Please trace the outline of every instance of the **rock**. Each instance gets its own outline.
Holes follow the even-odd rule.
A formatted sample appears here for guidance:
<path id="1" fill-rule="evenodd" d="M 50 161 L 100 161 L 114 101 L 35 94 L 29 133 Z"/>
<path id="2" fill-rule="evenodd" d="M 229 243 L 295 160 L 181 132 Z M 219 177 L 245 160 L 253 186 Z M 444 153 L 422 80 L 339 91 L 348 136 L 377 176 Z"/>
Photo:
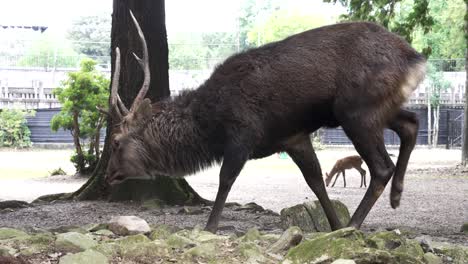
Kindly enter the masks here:
<path id="1" fill-rule="evenodd" d="M 169 236 L 166 241 L 167 245 L 173 248 L 191 248 L 195 246 L 197 246 L 196 245 L 195 241 L 184 236 L 178 232 Z"/>
<path id="2" fill-rule="evenodd" d="M 105 264 L 109 263 L 109 262 L 106 256 L 101 253 L 94 250 L 86 250 L 86 251 L 79 253 L 66 255 L 60 258 L 59 264 Z"/>
<path id="3" fill-rule="evenodd" d="M 16 254 L 16 250 L 12 248 L 5 246 L 0 246 L 0 256 L 4 256 L 8 257 L 9 256 L 14 256 L 12 255 Z"/>
<path id="4" fill-rule="evenodd" d="M 51 233 L 38 233 L 40 234 L 35 234 L 31 236 L 23 237 L 18 237 L 13 240 L 16 245 L 21 248 L 20 253 L 22 255 L 28 256 L 49 251 L 51 250 L 54 244 L 55 238 Z"/>
<path id="5" fill-rule="evenodd" d="M 7 201 L 1 201 L 0 204 L 0 210 L 3 209 L 7 209 L 7 208 L 11 209 L 24 208 L 32 206 L 28 203 L 24 201 L 13 200 L 9 200 Z"/>
<path id="6" fill-rule="evenodd" d="M 139 243 L 147 243 L 151 241 L 149 238 L 142 234 L 137 234 L 139 235 L 134 235 L 121 238 L 117 240 L 115 242 L 123 247 L 130 246 L 128 245 Z"/>
<path id="7" fill-rule="evenodd" d="M 149 242 L 145 243 L 135 243 L 121 248 L 120 254 L 122 257 L 122 263 L 161 263 L 161 260 L 170 255 L 170 250 L 165 244 L 156 242 Z"/>
<path id="8" fill-rule="evenodd" d="M 387 250 L 391 252 L 405 254 L 412 256 L 417 259 L 422 260 L 424 252 L 418 241 L 414 240 L 410 240 L 401 235 L 401 232 L 395 230 L 393 231 L 386 231 L 375 233 L 369 236 L 367 241 L 371 246 L 381 250 Z"/>
<path id="9" fill-rule="evenodd" d="M 320 202 L 316 200 L 308 202 L 291 207 L 282 209 L 280 214 L 281 218 L 282 227 L 286 229 L 291 226 L 297 226 L 305 232 L 330 232 L 331 230 L 330 226 L 327 219 L 322 207 L 321 208 Z M 346 206 L 342 202 L 335 200 L 331 200 L 334 206 L 338 216 L 339 220 L 344 225 L 349 222 L 350 218 L 349 212 Z"/>
<path id="10" fill-rule="evenodd" d="M 102 230 L 98 230 L 94 232 L 94 234 L 102 236 L 104 236 L 111 237 L 116 235 L 111 231 L 106 229 L 100 229 Z"/>
<path id="11" fill-rule="evenodd" d="M 242 205 L 234 209 L 234 211 L 247 211 L 255 213 L 256 212 L 262 212 L 266 210 L 261 206 L 253 202 L 252 202 L 244 205 Z"/>
<path id="12" fill-rule="evenodd" d="M 441 264 L 443 263 L 441 258 L 438 256 L 432 253 L 428 252 L 423 255 L 423 260 L 425 264 Z"/>
<path id="13" fill-rule="evenodd" d="M 84 234 L 88 233 L 88 230 L 79 226 L 72 225 L 68 225 L 66 226 L 61 226 L 49 229 L 48 231 L 50 232 L 57 233 L 65 233 L 74 232 Z"/>
<path id="14" fill-rule="evenodd" d="M 107 230 L 108 228 L 108 224 L 105 224 L 102 223 L 98 224 L 89 224 L 85 226 L 84 227 L 85 230 L 89 232 L 95 232 L 101 230 Z"/>
<path id="15" fill-rule="evenodd" d="M 467 234 L 468 234 L 468 222 L 464 223 L 461 227 L 460 232 Z"/>
<path id="16" fill-rule="evenodd" d="M 109 230 L 113 232 L 118 235 L 124 236 L 128 235 L 132 235 L 144 233 L 149 233 L 151 230 L 147 222 L 139 217 L 133 216 L 117 216 L 119 217 L 114 217 L 110 220 L 109 225 Z"/>
<path id="17" fill-rule="evenodd" d="M 0 263 L 5 264 L 29 264 L 29 262 L 19 257 L 7 256 L 0 256 Z"/>
<path id="18" fill-rule="evenodd" d="M 289 250 L 290 248 L 299 244 L 302 240 L 303 236 L 302 231 L 300 228 L 296 227 L 290 227 L 284 232 L 277 242 L 272 245 L 268 250 L 268 252 L 274 253 L 274 254 Z"/>
<path id="19" fill-rule="evenodd" d="M 468 247 L 458 245 L 454 245 L 449 243 L 437 243 L 433 243 L 434 252 L 438 254 L 441 254 L 447 256 L 451 258 L 454 264 L 462 264 L 468 263 Z"/>
<path id="20" fill-rule="evenodd" d="M 419 236 L 413 239 L 420 243 L 420 245 L 425 253 L 428 252 L 433 252 L 433 249 L 431 245 L 432 243 L 432 239 L 428 236 Z"/>
<path id="21" fill-rule="evenodd" d="M 334 261 L 330 264 L 355 264 L 357 263 L 353 260 L 349 259 L 338 259 Z"/>
<path id="22" fill-rule="evenodd" d="M 56 248 L 59 250 L 67 252 L 80 252 L 88 249 L 97 245 L 97 242 L 93 240 L 90 236 L 84 235 L 80 233 L 72 232 L 68 233 L 59 234 L 56 239 L 55 244 Z"/>
<path id="23" fill-rule="evenodd" d="M 243 257 L 247 259 L 248 260 L 244 262 L 246 263 L 260 263 L 264 262 L 265 258 L 266 257 L 262 254 L 262 250 L 255 243 L 251 241 L 246 241 L 248 242 L 242 242 L 238 245 L 237 250 Z"/>
<path id="24" fill-rule="evenodd" d="M 160 225 L 153 229 L 150 234 L 149 237 L 151 240 L 163 239 L 167 239 L 170 235 L 176 231 L 176 229 L 175 227 L 171 227 L 163 224 L 164 225 Z"/>
<path id="25" fill-rule="evenodd" d="M 91 249 L 101 253 L 109 258 L 113 258 L 117 256 L 120 252 L 120 246 L 116 243 L 111 242 L 109 243 L 101 243 Z"/>
<path id="26" fill-rule="evenodd" d="M 197 245 L 197 246 L 190 249 L 185 253 L 187 254 L 196 257 L 203 257 L 208 259 L 212 259 L 216 256 L 217 252 L 217 248 L 215 244 L 213 243 L 203 243 L 205 244 Z"/>
<path id="27" fill-rule="evenodd" d="M 423 262 L 409 254 L 398 252 L 392 252 L 375 248 L 370 248 L 362 232 L 352 228 L 344 228 L 339 230 L 319 236 L 311 240 L 306 241 L 291 249 L 287 252 L 285 263 L 331 263 L 336 260 L 341 259 L 352 259 L 357 263 L 364 264 L 379 263 L 383 264 L 416 263 L 422 264 Z M 417 244 L 414 240 L 413 242 Z"/>
<path id="28" fill-rule="evenodd" d="M 28 235 L 26 232 L 19 230 L 11 228 L 0 228 L 0 240 L 2 240 L 14 238 L 28 236 Z"/>
<path id="29" fill-rule="evenodd" d="M 254 241 L 259 240 L 261 239 L 261 235 L 259 231 L 257 229 L 253 228 L 251 229 L 249 229 L 245 235 L 239 239 L 245 242 L 246 241 Z"/>

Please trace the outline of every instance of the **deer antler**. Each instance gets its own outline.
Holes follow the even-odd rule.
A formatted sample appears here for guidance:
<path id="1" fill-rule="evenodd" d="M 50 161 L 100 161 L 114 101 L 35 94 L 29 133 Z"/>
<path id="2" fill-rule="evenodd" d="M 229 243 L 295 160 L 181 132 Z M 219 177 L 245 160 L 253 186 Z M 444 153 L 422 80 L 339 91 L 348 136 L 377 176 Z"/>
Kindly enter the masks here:
<path id="1" fill-rule="evenodd" d="M 131 11 L 129 12 L 138 32 L 139 37 L 141 41 L 142 45 L 143 59 L 139 58 L 134 52 L 133 54 L 135 58 L 138 62 L 144 73 L 144 80 L 142 86 L 131 107 L 129 111 L 134 111 L 135 109 L 140 103 L 144 98 L 149 88 L 150 82 L 150 76 L 149 59 L 147 46 L 145 38 L 142 30 L 138 22 Z"/>
<path id="2" fill-rule="evenodd" d="M 116 54 L 114 74 L 112 81 L 111 92 L 111 109 L 114 109 L 119 119 L 123 119 L 123 116 L 127 115 L 129 111 L 128 110 L 125 106 L 121 100 L 120 95 L 119 97 L 118 92 L 120 73 L 120 65 L 121 67 L 120 58 L 120 49 L 116 46 L 115 52 Z"/>

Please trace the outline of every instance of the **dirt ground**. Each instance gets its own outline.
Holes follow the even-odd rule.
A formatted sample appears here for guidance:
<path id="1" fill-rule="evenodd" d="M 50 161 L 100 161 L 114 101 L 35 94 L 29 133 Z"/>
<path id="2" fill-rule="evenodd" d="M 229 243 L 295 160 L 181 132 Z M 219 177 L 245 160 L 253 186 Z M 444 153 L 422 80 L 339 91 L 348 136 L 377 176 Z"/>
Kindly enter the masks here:
<path id="1" fill-rule="evenodd" d="M 435 240 L 452 242 L 468 245 L 468 237 L 459 232 L 461 225 L 468 220 L 468 171 L 457 167 L 461 154 L 459 150 L 432 149 L 417 149 L 413 153 L 406 178 L 401 206 L 395 210 L 390 207 L 388 187 L 368 216 L 362 228 L 366 231 L 397 228 L 409 230 L 416 235 L 429 235 Z M 208 214 L 207 210 L 194 215 L 180 213 L 181 207 L 147 210 L 135 203 L 83 202 L 67 202 L 9 211 L 0 212 L 0 227 L 22 227 L 51 228 L 70 225 L 84 225 L 90 223 L 105 222 L 115 215 L 137 215 L 154 224 L 164 223 L 178 226 L 182 228 L 205 224 Z M 305 183 L 299 171 L 289 158 L 283 159 L 278 156 L 273 156 L 268 158 L 248 163 L 235 183 L 227 201 L 242 203 L 254 202 L 275 212 L 279 212 L 283 208 L 316 198 Z M 9 179 L 0 181 L 0 200 L 16 199 L 29 201 L 43 194 L 72 191 L 78 188 L 85 180 L 68 176 L 60 176 L 31 180 L 19 180 Z M 279 217 L 269 212 L 251 213 L 225 208 L 221 222 L 221 232 L 241 232 L 253 227 L 270 232 L 280 232 Z M 334 188 L 328 188 L 329 196 L 333 199 L 339 199 L 347 205 L 351 213 L 355 210 L 365 192 L 365 188 L 359 188 L 360 178 L 357 171 L 347 171 L 347 188 L 343 188 L 343 183 L 340 178 Z M 214 199 L 218 184 L 218 166 L 187 178 L 190 184 L 205 198 Z M 329 171 L 337 159 L 356 153 L 351 149 L 328 149 L 317 152 L 323 171 Z M 390 153 L 399 154 L 396 149 Z"/>

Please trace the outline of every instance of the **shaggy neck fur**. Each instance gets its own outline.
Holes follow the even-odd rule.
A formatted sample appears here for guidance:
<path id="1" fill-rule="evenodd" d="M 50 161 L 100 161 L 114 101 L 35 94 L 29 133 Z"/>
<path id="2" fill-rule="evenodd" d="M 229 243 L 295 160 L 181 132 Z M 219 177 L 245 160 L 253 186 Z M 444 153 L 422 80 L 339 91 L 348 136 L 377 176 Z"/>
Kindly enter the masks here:
<path id="1" fill-rule="evenodd" d="M 211 166 L 213 163 L 220 162 L 221 157 L 217 156 L 209 143 L 209 136 L 201 128 L 193 113 L 193 100 L 196 91 L 190 91 L 163 102 L 161 111 L 154 115 L 147 125 L 139 134 L 138 138 L 141 144 L 142 151 L 141 156 L 145 162 L 146 168 L 154 168 L 155 173 L 170 176 L 179 177 L 191 174 Z"/>

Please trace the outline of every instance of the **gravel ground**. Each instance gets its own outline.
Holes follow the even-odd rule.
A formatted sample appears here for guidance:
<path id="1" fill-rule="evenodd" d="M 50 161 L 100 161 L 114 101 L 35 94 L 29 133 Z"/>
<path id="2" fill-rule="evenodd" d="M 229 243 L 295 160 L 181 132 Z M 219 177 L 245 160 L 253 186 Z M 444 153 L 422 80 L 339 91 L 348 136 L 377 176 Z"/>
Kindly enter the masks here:
<path id="1" fill-rule="evenodd" d="M 459 232 L 461 225 L 468 220 L 468 172 L 456 167 L 461 151 L 438 149 L 434 150 L 418 149 L 413 153 L 405 183 L 405 188 L 400 208 L 394 210 L 390 208 L 388 187 L 368 216 L 362 228 L 366 230 L 376 230 L 388 228 L 398 228 L 413 231 L 415 235 L 424 234 L 430 235 L 436 240 L 443 240 L 468 245 L 468 237 Z M 168 208 L 161 210 L 145 210 L 135 203 L 83 202 L 67 202 L 26 208 L 11 212 L 0 212 L 0 226 L 49 228 L 68 225 L 81 225 L 97 222 L 104 222 L 114 215 L 137 215 L 154 224 L 163 223 L 184 227 L 192 227 L 196 225 L 204 225 L 207 219 L 208 212 L 192 215 L 178 213 L 181 208 Z M 232 189 L 228 201 L 242 203 L 254 202 L 278 213 L 282 208 L 316 198 L 305 183 L 299 171 L 289 159 L 282 159 L 275 156 L 262 160 L 248 163 Z M 60 176 L 36 180 L 0 180 L 0 200 L 14 199 L 30 201 L 40 195 L 57 192 L 66 192 L 75 190 L 83 183 L 84 179 Z M 224 232 L 241 231 L 253 227 L 272 232 L 279 232 L 279 217 L 269 213 L 251 213 L 236 211 L 227 207 L 220 222 Z M 353 213 L 365 192 L 365 188 L 359 188 L 360 180 L 357 171 L 347 171 L 347 188 L 342 188 L 342 181 L 338 180 L 335 188 L 328 188 L 330 197 L 344 202 Z M 214 199 L 218 184 L 218 168 L 214 168 L 187 178 L 189 182 L 204 198 Z M 349 149 L 331 149 L 317 152 L 324 171 L 329 171 L 336 159 L 355 153 Z"/>

